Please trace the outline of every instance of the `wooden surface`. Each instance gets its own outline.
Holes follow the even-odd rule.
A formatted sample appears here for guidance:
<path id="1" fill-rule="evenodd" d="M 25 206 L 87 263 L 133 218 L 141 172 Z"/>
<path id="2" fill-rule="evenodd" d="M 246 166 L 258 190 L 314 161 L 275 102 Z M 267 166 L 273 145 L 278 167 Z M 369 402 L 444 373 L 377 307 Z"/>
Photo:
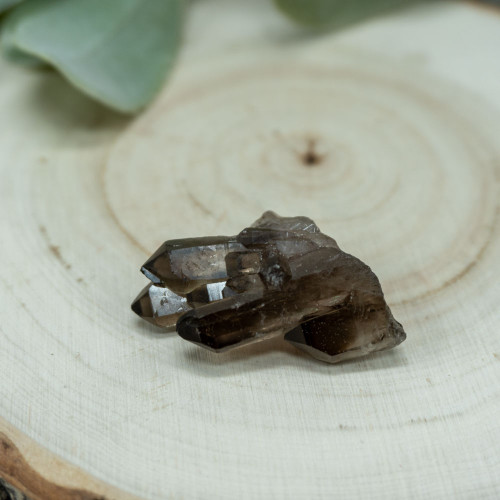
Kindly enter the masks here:
<path id="1" fill-rule="evenodd" d="M 500 279 L 499 181 L 500 177 L 500 15 L 470 4 L 451 3 L 393 15 L 335 35 L 312 37 L 298 31 L 264 2 L 195 2 L 188 23 L 186 47 L 172 80 L 152 107 L 131 123 L 82 98 L 55 74 L 34 72 L 0 62 L 0 235 L 0 343 L 0 476 L 34 498 L 328 498 L 498 498 L 500 494 Z M 277 340 L 217 356 L 139 321 L 128 308 L 145 281 L 137 269 L 164 239 L 199 235 L 234 234 L 268 208 L 284 215 L 309 215 L 347 251 L 369 263 L 379 277 L 395 317 L 404 324 L 409 339 L 394 351 L 334 367 L 317 362 Z M 303 157 L 313 151 L 318 161 L 309 164 Z"/>

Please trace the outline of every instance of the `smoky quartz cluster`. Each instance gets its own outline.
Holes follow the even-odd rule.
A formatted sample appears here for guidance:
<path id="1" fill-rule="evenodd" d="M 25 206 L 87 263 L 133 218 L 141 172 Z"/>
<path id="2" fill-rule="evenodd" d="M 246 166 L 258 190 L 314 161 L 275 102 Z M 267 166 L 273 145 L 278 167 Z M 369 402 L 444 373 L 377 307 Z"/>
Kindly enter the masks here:
<path id="1" fill-rule="evenodd" d="M 132 304 L 132 309 L 141 317 L 159 327 L 175 327 L 181 337 L 213 351 L 220 352 L 280 335 L 296 347 L 323 361 L 333 363 L 396 347 L 406 338 L 402 325 L 394 319 L 386 302 L 378 279 L 366 264 L 341 250 L 334 239 L 322 233 L 313 221 L 306 217 L 281 217 L 272 212 L 266 212 L 256 222 L 233 237 L 222 236 L 167 240 L 147 261 L 140 270 L 152 282 L 144 288 Z"/>

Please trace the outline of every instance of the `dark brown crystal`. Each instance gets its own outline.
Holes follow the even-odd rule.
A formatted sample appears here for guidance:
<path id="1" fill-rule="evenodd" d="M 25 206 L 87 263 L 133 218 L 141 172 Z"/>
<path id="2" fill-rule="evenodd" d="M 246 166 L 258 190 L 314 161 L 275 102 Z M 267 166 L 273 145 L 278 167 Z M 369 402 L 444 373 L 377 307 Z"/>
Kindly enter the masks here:
<path id="1" fill-rule="evenodd" d="M 385 301 L 379 281 L 370 268 L 358 259 L 340 250 L 335 240 L 323 234 L 312 220 L 306 217 L 281 217 L 272 212 L 267 212 L 252 225 L 234 237 L 209 237 L 167 241 L 142 267 L 142 272 L 154 282 L 141 292 L 132 305 L 132 309 L 143 318 L 159 326 L 176 326 L 178 334 L 183 338 L 206 348 L 219 352 L 280 335 L 291 344 L 321 360 L 332 363 L 391 348 L 402 342 L 407 337 L 401 325 L 394 319 Z"/>

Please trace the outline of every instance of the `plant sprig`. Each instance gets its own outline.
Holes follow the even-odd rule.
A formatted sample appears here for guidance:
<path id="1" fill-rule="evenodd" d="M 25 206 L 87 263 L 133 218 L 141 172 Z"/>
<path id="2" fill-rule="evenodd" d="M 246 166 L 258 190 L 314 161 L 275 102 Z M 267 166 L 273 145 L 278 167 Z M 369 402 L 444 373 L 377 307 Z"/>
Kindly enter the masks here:
<path id="1" fill-rule="evenodd" d="M 19 63 L 34 65 L 47 64 L 55 68 L 80 90 L 101 103 L 120 112 L 135 113 L 145 107 L 159 90 L 173 66 L 180 44 L 186 0 L 0 0 L 0 13 L 7 11 L 1 26 L 1 45 L 6 56 Z M 274 0 L 277 7 L 292 19 L 311 28 L 338 28 L 390 9 L 415 3 L 420 0 Z"/>

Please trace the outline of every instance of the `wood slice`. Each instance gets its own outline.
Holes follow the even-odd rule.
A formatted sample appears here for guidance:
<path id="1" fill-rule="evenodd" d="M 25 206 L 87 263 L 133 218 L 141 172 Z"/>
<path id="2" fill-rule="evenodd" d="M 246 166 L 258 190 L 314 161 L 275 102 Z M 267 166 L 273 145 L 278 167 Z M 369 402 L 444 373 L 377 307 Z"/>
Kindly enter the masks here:
<path id="1" fill-rule="evenodd" d="M 1 261 L 0 388 L 0 476 L 31 498 L 222 498 L 494 498 L 499 496 L 500 412 L 498 378 L 500 374 L 500 225 L 499 220 L 500 128 L 500 16 L 460 2 L 411 10 L 366 23 L 343 33 L 315 37 L 299 32 L 265 2 L 218 2 L 195 2 L 189 23 L 186 48 L 174 76 L 154 104 L 132 123 L 86 100 L 54 73 L 38 73 L 0 62 L 0 105 L 4 116 L 0 138 Z M 131 301 L 146 281 L 137 269 L 164 239 L 236 233 L 269 208 L 283 215 L 308 215 L 346 251 L 364 260 L 378 275 L 395 317 L 404 324 L 409 339 L 395 350 L 332 367 L 312 359 L 277 339 L 217 356 L 142 322 L 129 310 Z"/>

